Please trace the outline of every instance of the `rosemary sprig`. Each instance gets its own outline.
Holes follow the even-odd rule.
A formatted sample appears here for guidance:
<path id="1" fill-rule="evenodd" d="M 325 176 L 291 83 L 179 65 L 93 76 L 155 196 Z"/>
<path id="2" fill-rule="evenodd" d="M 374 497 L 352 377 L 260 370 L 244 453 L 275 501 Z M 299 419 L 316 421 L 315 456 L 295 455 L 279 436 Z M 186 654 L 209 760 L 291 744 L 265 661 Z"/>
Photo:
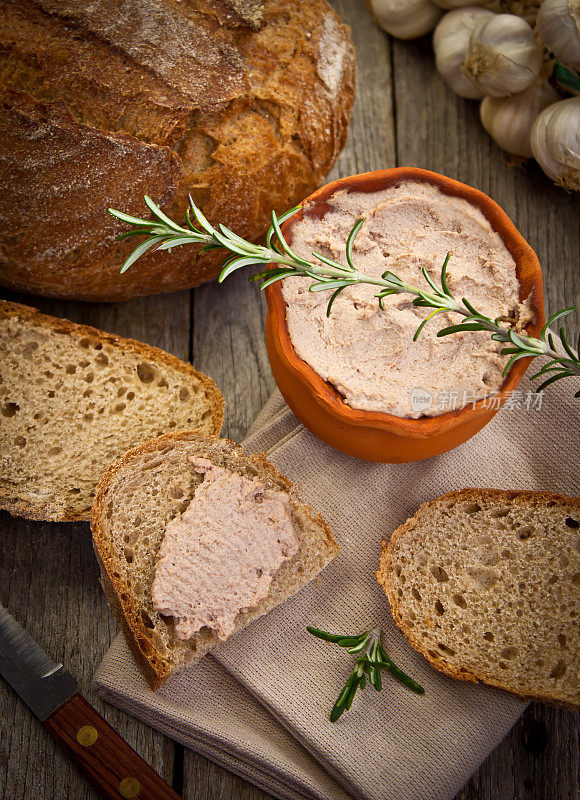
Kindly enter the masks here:
<path id="1" fill-rule="evenodd" d="M 266 237 L 266 246 L 250 243 L 222 224 L 213 227 L 190 197 L 190 209 L 186 211 L 187 227 L 181 226 L 169 219 L 147 195 L 144 201 L 154 216 L 153 220 L 140 219 L 112 209 L 108 211 L 116 218 L 133 226 L 132 230 L 118 237 L 146 236 L 125 261 L 120 272 L 125 271 L 148 250 L 169 250 L 180 245 L 201 244 L 200 252 L 216 249 L 227 249 L 233 254 L 223 265 L 219 278 L 220 282 L 235 271 L 245 266 L 278 263 L 276 267 L 251 276 L 250 280 L 261 281 L 261 289 L 288 277 L 311 277 L 310 292 L 331 291 L 327 309 L 328 316 L 337 297 L 346 287 L 358 284 L 369 284 L 378 287 L 377 298 L 382 309 L 385 296 L 405 293 L 414 295 L 413 306 L 434 309 L 420 324 L 414 336 L 415 342 L 427 323 L 439 313 L 456 313 L 464 318 L 458 323 L 438 330 L 437 337 L 469 331 L 488 331 L 493 339 L 504 345 L 500 354 L 510 356 L 503 371 L 504 376 L 518 359 L 545 356 L 548 360 L 531 379 L 544 379 L 536 391 L 541 391 L 559 379 L 580 375 L 580 336 L 575 353 L 567 339 L 565 328 L 560 326 L 559 336 L 563 353 L 557 350 L 549 326 L 573 312 L 575 307 L 566 308 L 552 315 L 537 338 L 516 332 L 502 317 L 493 319 L 478 312 L 466 298 L 456 299 L 450 291 L 447 279 L 447 268 L 452 253 L 446 255 L 438 285 L 424 267 L 421 272 L 431 291 L 405 283 L 389 269 L 377 278 L 359 271 L 353 261 L 354 240 L 365 220 L 360 218 L 352 228 L 346 243 L 346 265 L 317 252 L 312 252 L 315 261 L 308 260 L 295 253 L 286 241 L 281 231 L 281 224 L 294 214 L 299 207 L 294 208 L 279 217 L 272 210 L 270 227 Z M 580 397 L 580 389 L 574 396 Z"/>
<path id="2" fill-rule="evenodd" d="M 322 640 L 334 643 L 347 649 L 350 654 L 359 654 L 353 671 L 336 701 L 330 714 L 330 721 L 336 722 L 343 712 L 351 708 L 357 690 L 364 690 L 367 680 L 378 691 L 382 689 L 381 669 L 385 669 L 399 681 L 417 694 L 424 694 L 424 689 L 395 665 L 393 661 L 387 656 L 380 639 L 380 629 L 376 629 L 353 636 L 332 634 L 308 625 L 308 632 Z"/>

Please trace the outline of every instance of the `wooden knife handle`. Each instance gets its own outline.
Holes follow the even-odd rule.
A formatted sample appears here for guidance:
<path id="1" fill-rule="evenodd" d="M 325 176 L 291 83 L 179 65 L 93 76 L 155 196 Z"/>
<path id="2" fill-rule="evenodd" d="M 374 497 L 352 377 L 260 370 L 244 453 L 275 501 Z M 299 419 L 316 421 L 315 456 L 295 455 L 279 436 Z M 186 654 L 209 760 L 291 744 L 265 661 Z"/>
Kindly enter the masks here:
<path id="1" fill-rule="evenodd" d="M 46 719 L 44 725 L 55 739 L 75 761 L 78 767 L 106 800 L 126 800 L 131 797 L 140 800 L 180 800 L 173 790 L 129 745 L 97 712 L 80 694 L 76 693 Z"/>

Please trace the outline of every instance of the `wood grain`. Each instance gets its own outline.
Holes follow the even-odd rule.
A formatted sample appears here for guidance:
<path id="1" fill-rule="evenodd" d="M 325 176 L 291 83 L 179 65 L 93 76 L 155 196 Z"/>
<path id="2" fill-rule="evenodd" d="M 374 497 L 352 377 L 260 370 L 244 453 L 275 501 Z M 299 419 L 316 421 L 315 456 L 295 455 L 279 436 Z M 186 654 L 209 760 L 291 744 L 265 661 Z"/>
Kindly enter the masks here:
<path id="1" fill-rule="evenodd" d="M 397 165 L 423 166 L 482 188 L 499 202 L 537 251 L 544 270 L 547 308 L 580 302 L 580 251 L 579 200 L 552 186 L 535 164 L 523 170 L 506 167 L 500 151 L 479 125 L 477 103 L 457 98 L 443 83 L 435 70 L 429 37 L 415 42 L 394 41 L 375 26 L 361 0 L 333 0 L 333 5 L 351 26 L 358 49 L 358 88 L 348 143 L 330 178 Z M 79 681 L 81 689 L 100 712 L 151 765 L 190 800 L 268 800 L 269 796 L 218 766 L 172 742 L 135 719 L 100 701 L 90 688 L 90 678 L 117 629 L 101 593 L 86 525 L 31 523 L 1 514 L 0 599 L 52 656 L 63 661 Z M 273 387 L 263 339 L 264 305 L 260 293 L 239 274 L 220 287 L 214 282 L 196 290 L 116 304 L 94 305 L 23 297 L 15 298 L 51 313 L 146 341 L 188 360 L 215 379 L 227 400 L 224 434 L 239 441 Z M 578 786 L 575 763 L 579 731 L 578 715 L 534 704 L 464 788 L 455 800 L 577 800 Z M 98 796 L 11 691 L 0 682 L 0 794 L 4 800 L 61 800 L 93 800 Z M 578 333 L 578 316 L 568 326 Z"/>

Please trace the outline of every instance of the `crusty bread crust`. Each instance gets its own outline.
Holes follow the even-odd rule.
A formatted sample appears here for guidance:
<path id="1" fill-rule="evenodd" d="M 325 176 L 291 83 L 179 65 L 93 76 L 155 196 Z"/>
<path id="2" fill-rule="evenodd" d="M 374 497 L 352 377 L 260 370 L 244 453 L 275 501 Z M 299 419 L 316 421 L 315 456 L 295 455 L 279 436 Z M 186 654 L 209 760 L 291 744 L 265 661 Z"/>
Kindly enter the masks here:
<path id="1" fill-rule="evenodd" d="M 468 488 L 460 490 L 455 490 L 421 504 L 415 515 L 396 529 L 389 540 L 382 540 L 379 568 L 376 574 L 377 580 L 386 593 L 394 621 L 414 649 L 421 653 L 433 668 L 455 679 L 475 683 L 480 682 L 512 692 L 523 700 L 539 700 L 561 707 L 576 709 L 580 704 L 564 701 L 551 692 L 515 692 L 495 677 L 487 673 L 478 673 L 462 668 L 457 668 L 446 662 L 444 654 L 436 659 L 430 655 L 429 649 L 419 635 L 420 625 L 411 629 L 402 617 L 400 601 L 396 591 L 398 585 L 395 573 L 395 553 L 397 546 L 411 530 L 415 530 L 442 502 L 469 501 L 477 502 L 486 499 L 509 503 L 514 500 L 522 500 L 531 505 L 541 505 L 552 502 L 569 507 L 571 513 L 580 513 L 580 498 L 546 492 L 523 490 L 510 490 Z M 428 537 L 426 531 L 422 541 L 427 541 Z"/>
<path id="2" fill-rule="evenodd" d="M 148 0 L 41 3 L 30 0 L 12 0 L 3 7 L 5 57 L 0 68 L 0 98 L 6 104 L 0 131 L 7 142 L 0 167 L 0 184 L 6 187 L 0 198 L 0 284 L 14 289 L 83 300 L 119 300 L 194 286 L 217 275 L 225 256 L 222 251 L 199 253 L 199 247 L 177 247 L 171 254 L 148 252 L 121 277 L 118 269 L 137 242 L 133 238 L 117 243 L 116 239 L 127 227 L 108 215 L 108 206 L 138 217 L 150 215 L 142 197 L 148 193 L 172 218 L 183 221 L 189 192 L 211 222 L 222 222 L 241 235 L 257 241 L 266 231 L 272 208 L 281 213 L 309 195 L 332 167 L 345 142 L 354 94 L 355 53 L 348 30 L 325 0 L 297 4 L 291 0 L 211 0 L 202 6 Z"/>
<path id="3" fill-rule="evenodd" d="M 198 660 L 213 647 L 216 641 L 210 633 L 201 638 L 199 634 L 194 635 L 195 649 L 177 668 L 160 649 L 155 647 L 143 618 L 142 612 L 125 577 L 106 522 L 106 512 L 115 484 L 126 469 L 136 470 L 145 457 L 164 451 L 179 443 L 192 443 L 196 451 L 213 460 L 215 447 L 229 456 L 234 455 L 241 465 L 251 465 L 256 471 L 257 477 L 269 486 L 288 493 L 293 511 L 308 519 L 311 529 L 316 531 L 317 544 L 323 555 L 324 562 L 315 573 L 298 576 L 303 571 L 299 562 L 301 551 L 293 558 L 297 560 L 297 586 L 287 593 L 285 599 L 314 578 L 316 573 L 336 556 L 339 548 L 327 524 L 320 515 L 315 515 L 310 506 L 298 500 L 298 488 L 261 453 L 245 457 L 240 446 L 230 440 L 207 436 L 194 431 L 181 431 L 165 435 L 132 449 L 106 470 L 101 479 L 92 510 L 91 527 L 95 552 L 101 571 L 101 582 L 109 604 L 121 627 L 128 645 L 136 661 L 152 688 L 156 689 L 173 674 Z M 281 600 L 273 604 L 266 598 L 255 608 L 238 614 L 235 626 L 236 632 L 277 605 Z"/>
<path id="4" fill-rule="evenodd" d="M 27 322 L 32 326 L 43 329 L 54 334 L 64 334 L 76 340 L 88 337 L 113 346 L 125 354 L 130 353 L 181 374 L 186 378 L 192 378 L 201 383 L 211 403 L 213 413 L 210 422 L 212 433 L 217 434 L 221 431 L 224 417 L 224 399 L 214 381 L 208 376 L 198 371 L 191 365 L 160 349 L 133 339 L 123 337 L 108 333 L 90 326 L 74 323 L 66 319 L 57 318 L 43 314 L 34 308 L 21 304 L 0 300 L 0 319 L 16 317 Z M 60 521 L 80 521 L 90 519 L 87 515 L 68 511 L 58 516 L 47 516 L 46 505 L 37 505 L 21 498 L 15 499 L 7 494 L 0 485 L 0 507 L 14 515 L 33 520 Z M 63 436 L 68 436 L 68 431 L 63 430 Z"/>

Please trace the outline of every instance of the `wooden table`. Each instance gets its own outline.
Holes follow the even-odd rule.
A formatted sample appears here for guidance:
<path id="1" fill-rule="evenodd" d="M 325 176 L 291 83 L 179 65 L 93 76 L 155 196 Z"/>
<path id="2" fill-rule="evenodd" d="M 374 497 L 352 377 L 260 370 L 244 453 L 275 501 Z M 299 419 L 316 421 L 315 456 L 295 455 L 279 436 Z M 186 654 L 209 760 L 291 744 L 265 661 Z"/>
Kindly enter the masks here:
<path id="1" fill-rule="evenodd" d="M 547 308 L 554 309 L 580 302 L 580 249 L 579 204 L 573 197 L 552 186 L 534 163 L 525 170 L 507 167 L 500 151 L 479 124 L 477 103 L 458 98 L 443 83 L 435 69 L 429 37 L 412 43 L 391 40 L 374 25 L 361 0 L 335 0 L 334 5 L 351 27 L 358 50 L 358 87 L 349 140 L 331 177 L 398 165 L 419 166 L 438 171 L 482 189 L 497 200 L 536 250 L 543 265 Z M 62 660 L 79 680 L 83 692 L 144 758 L 189 800 L 267 800 L 269 796 L 120 711 L 102 703 L 90 688 L 92 673 L 118 630 L 100 589 L 87 524 L 46 524 L 14 519 L 1 514 L 2 542 L 0 565 L 0 599 L 54 658 Z M 220 287 L 214 282 L 193 290 L 117 304 L 96 305 L 23 297 L 16 298 L 38 306 L 41 310 L 154 344 L 192 363 L 215 379 L 227 401 L 224 434 L 239 441 L 274 386 L 263 338 L 264 308 L 260 294 L 242 275 L 235 275 Z M 535 703 L 465 787 L 456 800 L 577 800 L 578 717 L 571 713 Z M 21 702 L 1 681 L 0 796 L 5 800 L 86 800 L 97 797 Z M 568 325 L 578 336 L 578 315 Z"/>

